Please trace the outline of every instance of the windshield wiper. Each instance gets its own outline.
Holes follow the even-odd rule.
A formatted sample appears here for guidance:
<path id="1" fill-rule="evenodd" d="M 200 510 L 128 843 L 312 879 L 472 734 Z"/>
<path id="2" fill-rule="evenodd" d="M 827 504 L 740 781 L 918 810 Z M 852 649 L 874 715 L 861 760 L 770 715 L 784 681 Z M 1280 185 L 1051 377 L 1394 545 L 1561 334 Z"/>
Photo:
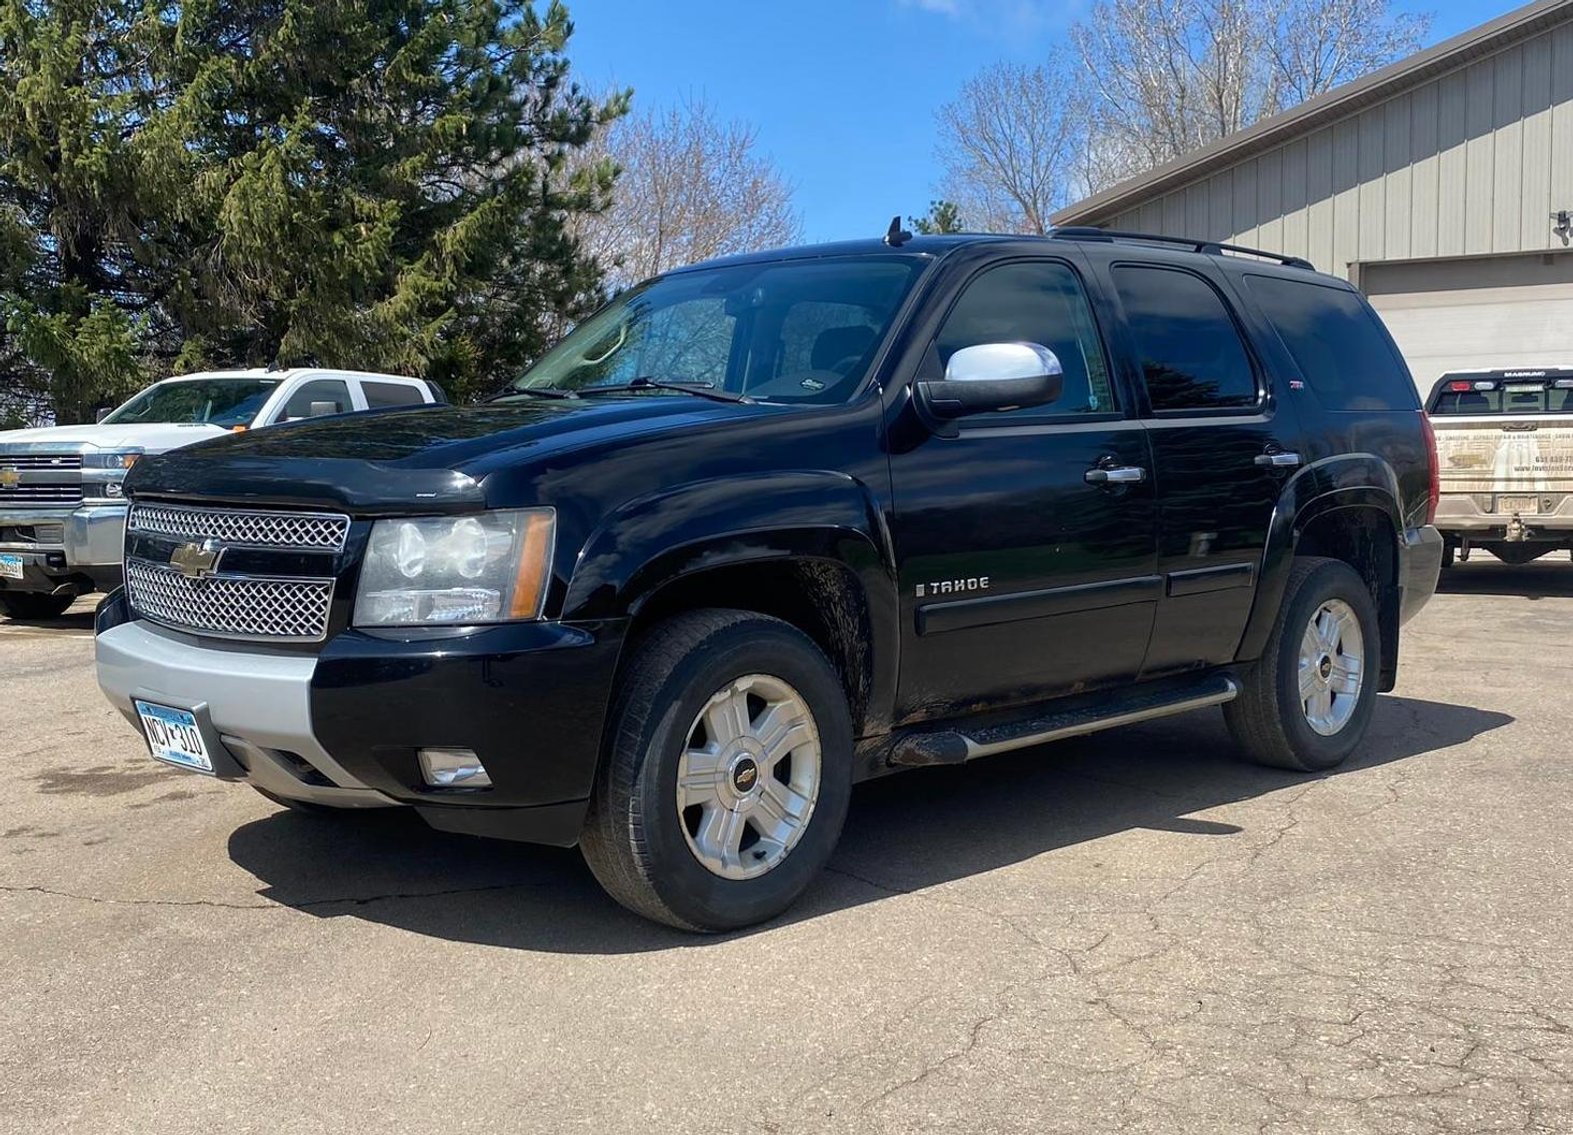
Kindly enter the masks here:
<path id="1" fill-rule="evenodd" d="M 668 390 L 728 403 L 755 404 L 756 400 L 747 395 L 715 388 L 711 384 L 669 382 L 649 376 L 639 376 L 626 383 L 598 385 L 581 388 L 580 393 L 585 394 L 607 391 Z"/>
<path id="2" fill-rule="evenodd" d="M 482 403 L 491 403 L 514 397 L 531 396 L 552 399 L 574 399 L 578 397 L 577 393 L 573 391 L 554 387 L 523 387 L 508 389 L 482 399 Z"/>

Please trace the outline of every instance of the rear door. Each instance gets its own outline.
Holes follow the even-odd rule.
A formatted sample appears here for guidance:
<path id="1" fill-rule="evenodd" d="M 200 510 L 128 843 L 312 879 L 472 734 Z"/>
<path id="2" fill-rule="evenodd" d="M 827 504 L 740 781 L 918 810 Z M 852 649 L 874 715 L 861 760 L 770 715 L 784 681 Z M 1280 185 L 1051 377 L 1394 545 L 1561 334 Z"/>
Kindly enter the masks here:
<path id="1" fill-rule="evenodd" d="M 1250 613 L 1271 519 L 1286 480 L 1299 464 L 1297 420 L 1274 399 L 1266 369 L 1244 333 L 1240 318 L 1216 274 L 1204 263 L 1121 260 L 1118 247 L 1097 253 L 1122 312 L 1122 340 L 1128 363 L 1138 377 L 1144 423 L 1150 439 L 1159 510 L 1157 570 L 1163 587 L 1143 674 L 1158 675 L 1232 661 Z"/>

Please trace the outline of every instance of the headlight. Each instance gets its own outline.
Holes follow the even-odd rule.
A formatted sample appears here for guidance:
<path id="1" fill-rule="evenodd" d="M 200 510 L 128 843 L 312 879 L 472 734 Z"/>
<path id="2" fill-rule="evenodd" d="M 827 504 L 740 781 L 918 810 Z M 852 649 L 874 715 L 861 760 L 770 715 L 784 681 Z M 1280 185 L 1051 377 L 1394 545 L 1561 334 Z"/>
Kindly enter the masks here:
<path id="1" fill-rule="evenodd" d="M 358 626 L 399 626 L 488 623 L 539 618 L 544 601 L 554 541 L 555 513 L 549 509 L 492 512 L 462 517 L 378 520 L 373 525 L 358 590 L 353 623 Z"/>
<path id="2" fill-rule="evenodd" d="M 143 450 L 101 450 L 84 452 L 81 465 L 85 469 L 115 470 L 122 471 L 129 470 L 143 455 Z"/>

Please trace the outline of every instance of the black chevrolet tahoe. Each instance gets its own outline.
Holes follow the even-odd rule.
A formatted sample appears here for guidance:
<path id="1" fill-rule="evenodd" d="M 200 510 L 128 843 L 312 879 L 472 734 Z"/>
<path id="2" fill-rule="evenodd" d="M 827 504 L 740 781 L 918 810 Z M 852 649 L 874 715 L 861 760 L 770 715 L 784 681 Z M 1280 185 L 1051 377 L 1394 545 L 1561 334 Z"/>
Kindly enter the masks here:
<path id="1" fill-rule="evenodd" d="M 910 767 L 949 764 L 1198 707 L 1221 706 L 1243 756 L 1284 769 L 1328 770 L 1361 744 L 1378 693 L 1395 684 L 1401 625 L 1432 595 L 1440 565 L 1435 448 L 1404 361 L 1360 294 L 1302 261 L 1222 245 L 1064 229 L 1044 238 L 965 236 L 873 240 L 737 257 L 667 274 L 621 294 L 487 405 L 395 409 L 224 438 L 139 463 L 127 480 L 126 586 L 101 606 L 96 639 L 99 683 L 163 761 L 238 782 L 302 811 L 409 805 L 437 829 L 581 848 L 597 879 L 627 908 L 678 927 L 717 932 L 784 911 L 832 856 L 856 782 Z"/>

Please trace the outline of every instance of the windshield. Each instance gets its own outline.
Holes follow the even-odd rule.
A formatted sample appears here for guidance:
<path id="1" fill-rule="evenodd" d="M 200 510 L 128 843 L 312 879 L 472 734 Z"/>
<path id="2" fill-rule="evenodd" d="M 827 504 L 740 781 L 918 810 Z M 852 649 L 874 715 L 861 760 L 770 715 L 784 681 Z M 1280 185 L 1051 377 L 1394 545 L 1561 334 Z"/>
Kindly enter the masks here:
<path id="1" fill-rule="evenodd" d="M 537 388 L 577 391 L 625 385 L 639 379 L 686 384 L 768 401 L 832 404 L 846 401 L 858 388 L 899 307 L 927 260 L 911 255 L 769 262 L 681 272 L 651 281 L 624 293 L 577 329 L 509 388 L 511 393 Z"/>
<path id="2" fill-rule="evenodd" d="M 1434 392 L 1427 412 L 1434 416 L 1461 416 L 1573 414 L 1573 373 L 1562 371 L 1556 373 L 1532 372 L 1526 375 L 1489 376 L 1462 374 L 1444 376 Z"/>
<path id="3" fill-rule="evenodd" d="M 227 428 L 250 424 L 280 381 L 276 379 L 236 378 L 167 381 L 150 387 L 105 418 L 104 423 L 205 423 Z"/>

